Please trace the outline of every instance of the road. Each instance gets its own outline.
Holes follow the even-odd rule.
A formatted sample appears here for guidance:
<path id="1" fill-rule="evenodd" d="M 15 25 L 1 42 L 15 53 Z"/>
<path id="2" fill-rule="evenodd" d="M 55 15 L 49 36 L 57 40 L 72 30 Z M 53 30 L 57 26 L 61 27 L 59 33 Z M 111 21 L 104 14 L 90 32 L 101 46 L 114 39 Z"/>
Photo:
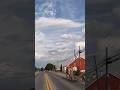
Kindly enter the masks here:
<path id="1" fill-rule="evenodd" d="M 64 74 L 53 72 L 41 72 L 37 74 L 35 80 L 35 90 L 85 90 L 84 87 L 85 86 L 78 81 L 73 81 L 67 80 Z"/>

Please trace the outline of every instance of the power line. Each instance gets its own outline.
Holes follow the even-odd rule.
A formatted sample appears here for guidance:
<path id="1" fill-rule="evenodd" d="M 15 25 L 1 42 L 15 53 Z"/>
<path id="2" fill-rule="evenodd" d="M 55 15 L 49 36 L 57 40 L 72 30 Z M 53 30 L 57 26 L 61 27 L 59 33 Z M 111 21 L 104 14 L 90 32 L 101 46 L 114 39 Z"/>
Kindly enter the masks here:
<path id="1" fill-rule="evenodd" d="M 107 58 L 108 59 L 107 64 L 112 64 L 112 63 L 117 61 L 120 60 L 120 53 L 118 53 L 112 56 Z M 106 62 L 104 58 L 101 62 L 100 61 L 98 65 L 97 63 L 97 68 L 99 69 L 106 65 Z M 86 70 L 86 74 L 94 73 L 95 71 L 95 67 L 94 66 Z M 91 57 L 93 57 L 92 55 Z"/>
<path id="2" fill-rule="evenodd" d="M 54 62 L 54 65 L 57 61 L 57 63 L 61 63 L 66 61 L 70 61 L 74 56 L 70 56 L 62 60 L 58 60 Z M 75 55 L 80 52 L 78 51 L 73 54 Z"/>

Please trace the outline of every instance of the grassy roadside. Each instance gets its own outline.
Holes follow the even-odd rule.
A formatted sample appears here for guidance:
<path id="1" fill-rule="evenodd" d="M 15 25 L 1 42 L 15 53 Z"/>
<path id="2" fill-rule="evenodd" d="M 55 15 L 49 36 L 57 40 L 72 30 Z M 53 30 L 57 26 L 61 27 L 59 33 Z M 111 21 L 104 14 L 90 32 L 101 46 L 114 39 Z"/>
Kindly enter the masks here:
<path id="1" fill-rule="evenodd" d="M 35 78 L 39 73 L 39 71 L 35 71 Z"/>

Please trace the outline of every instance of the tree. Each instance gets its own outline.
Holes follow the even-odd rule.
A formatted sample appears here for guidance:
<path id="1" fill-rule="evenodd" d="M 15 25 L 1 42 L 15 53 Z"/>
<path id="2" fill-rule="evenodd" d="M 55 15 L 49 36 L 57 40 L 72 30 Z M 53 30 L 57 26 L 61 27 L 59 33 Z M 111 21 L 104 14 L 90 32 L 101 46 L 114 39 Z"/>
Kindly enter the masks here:
<path id="1" fill-rule="evenodd" d="M 40 67 L 40 71 L 44 71 L 44 70 L 43 66 L 41 69 Z"/>
<path id="2" fill-rule="evenodd" d="M 45 68 L 45 70 L 53 70 L 54 66 L 53 64 L 49 63 L 48 63 Z"/>
<path id="3" fill-rule="evenodd" d="M 39 69 L 39 67 L 38 69 L 35 65 L 35 71 L 38 71 Z"/>
<path id="4" fill-rule="evenodd" d="M 61 72 L 62 70 L 62 65 L 61 63 L 60 70 Z"/>
<path id="5" fill-rule="evenodd" d="M 53 69 L 54 70 L 56 70 L 56 66 L 54 64 Z"/>

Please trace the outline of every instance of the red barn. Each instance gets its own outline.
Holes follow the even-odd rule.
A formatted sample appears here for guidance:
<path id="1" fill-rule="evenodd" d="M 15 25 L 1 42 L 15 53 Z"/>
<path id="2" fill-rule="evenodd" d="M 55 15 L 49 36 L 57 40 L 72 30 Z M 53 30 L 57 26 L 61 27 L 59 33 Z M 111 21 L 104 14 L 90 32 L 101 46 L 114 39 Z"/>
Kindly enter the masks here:
<path id="1" fill-rule="evenodd" d="M 106 76 L 107 76 L 108 80 L 107 86 L 108 84 L 108 90 L 120 90 L 120 78 L 117 77 L 113 75 L 109 74 L 108 75 L 104 75 L 97 81 L 97 80 L 94 82 L 84 90 L 106 90 Z"/>

